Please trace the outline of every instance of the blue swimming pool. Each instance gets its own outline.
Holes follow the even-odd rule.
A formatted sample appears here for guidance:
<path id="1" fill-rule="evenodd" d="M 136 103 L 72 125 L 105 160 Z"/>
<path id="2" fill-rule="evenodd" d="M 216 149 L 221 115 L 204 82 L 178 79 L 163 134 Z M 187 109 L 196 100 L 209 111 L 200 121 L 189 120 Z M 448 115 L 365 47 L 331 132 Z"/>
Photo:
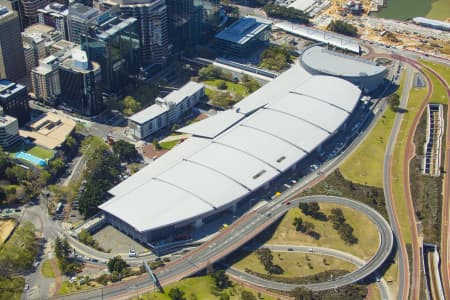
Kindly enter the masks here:
<path id="1" fill-rule="evenodd" d="M 35 165 L 42 166 L 48 165 L 47 164 L 46 160 L 40 158 L 25 152 L 19 152 L 15 154 L 15 157 L 21 159 L 25 160 Z"/>

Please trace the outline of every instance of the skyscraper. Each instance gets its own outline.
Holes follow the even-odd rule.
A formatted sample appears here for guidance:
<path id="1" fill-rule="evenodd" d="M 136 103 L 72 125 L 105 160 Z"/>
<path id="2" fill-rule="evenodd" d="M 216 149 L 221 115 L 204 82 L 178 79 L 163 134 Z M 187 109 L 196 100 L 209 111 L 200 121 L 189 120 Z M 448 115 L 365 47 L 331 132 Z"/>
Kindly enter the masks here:
<path id="1" fill-rule="evenodd" d="M 38 9 L 44 8 L 49 2 L 48 0 L 21 0 L 22 9 L 23 15 L 23 27 L 25 28 L 29 26 L 38 22 Z"/>
<path id="2" fill-rule="evenodd" d="M 121 12 L 126 16 L 136 18 L 139 36 L 141 59 L 143 66 L 154 64 L 165 64 L 169 54 L 167 14 L 167 7 L 164 0 L 105 0 L 103 6 L 110 6 L 119 5 Z"/>
<path id="3" fill-rule="evenodd" d="M 85 52 L 75 48 L 71 50 L 72 54 L 71 58 L 68 58 L 61 62 L 59 66 L 59 74 L 61 86 L 61 102 L 65 105 L 70 107 L 74 111 L 83 115 L 90 116 L 97 114 L 102 110 L 102 99 L 100 93 L 99 83 L 101 78 L 101 73 L 99 64 L 95 62 L 89 61 Z"/>
<path id="4" fill-rule="evenodd" d="M 60 95 L 61 91 L 60 81 L 59 77 L 58 66 L 57 64 L 47 64 L 41 61 L 39 66 L 33 68 L 31 73 L 32 91 L 36 99 L 40 99 L 47 104 L 54 105 L 56 102 L 56 98 Z"/>
<path id="5" fill-rule="evenodd" d="M 86 51 L 89 59 L 98 62 L 101 67 L 103 88 L 105 92 L 116 92 L 122 89 L 132 77 L 137 77 L 141 66 L 139 54 L 140 47 L 137 24 L 137 20 L 132 17 L 122 17 L 118 7 L 114 7 L 88 22 L 88 33 L 81 35 L 81 46 L 82 50 Z"/>
<path id="6" fill-rule="evenodd" d="M 67 7 L 59 3 L 53 2 L 43 8 L 38 10 L 38 17 L 39 23 L 54 27 L 57 30 L 63 33 L 66 40 L 69 40 L 68 23 L 68 11 Z"/>
<path id="7" fill-rule="evenodd" d="M 99 15 L 99 11 L 93 8 L 79 3 L 75 3 L 69 7 L 68 12 L 68 29 L 69 41 L 79 44 L 81 43 L 81 35 L 88 33 L 88 25 L 89 21 Z"/>
<path id="8" fill-rule="evenodd" d="M 186 49 L 198 43 L 200 38 L 201 28 L 202 8 L 194 6 L 194 0 L 166 0 L 168 16 L 169 40 L 176 49 Z"/>
<path id="9" fill-rule="evenodd" d="M 0 78 L 6 78 L 10 80 L 16 80 L 22 77 L 26 74 L 25 59 L 23 49 L 19 20 L 16 12 L 10 11 L 5 7 L 0 7 Z"/>

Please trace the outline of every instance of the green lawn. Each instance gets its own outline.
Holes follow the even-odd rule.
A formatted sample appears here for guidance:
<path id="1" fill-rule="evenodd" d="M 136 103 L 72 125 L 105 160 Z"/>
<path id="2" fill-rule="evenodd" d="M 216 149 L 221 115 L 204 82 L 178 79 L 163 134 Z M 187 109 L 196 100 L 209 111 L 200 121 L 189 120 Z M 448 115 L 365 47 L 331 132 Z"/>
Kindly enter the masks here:
<path id="1" fill-rule="evenodd" d="M 179 140 L 173 140 L 175 141 L 161 142 L 159 144 L 162 149 L 169 150 L 171 149 L 178 144 Z"/>
<path id="2" fill-rule="evenodd" d="M 13 156 L 18 152 L 23 151 L 43 159 L 49 159 L 53 158 L 54 154 L 54 151 L 47 149 L 37 145 L 28 144 L 21 142 L 20 142 L 6 149 L 10 154 L 12 156 Z"/>
<path id="3" fill-rule="evenodd" d="M 320 203 L 321 210 L 325 215 L 329 215 L 332 208 L 341 208 L 347 221 L 354 229 L 354 234 L 359 240 L 357 244 L 351 245 L 347 245 L 340 237 L 337 232 L 333 227 L 331 222 L 317 220 L 303 214 L 300 209 L 296 208 L 289 210 L 280 223 L 267 244 L 302 245 L 307 245 L 323 247 L 335 249 L 350 253 L 356 256 L 366 260 L 370 259 L 377 251 L 379 244 L 379 235 L 376 226 L 363 214 L 353 209 L 346 207 L 333 204 L 324 203 Z M 297 232 L 292 224 L 295 217 L 300 217 L 305 221 L 313 223 L 315 227 L 314 231 L 318 232 L 321 235 L 320 239 L 316 240 L 310 236 L 300 232 Z"/>
<path id="4" fill-rule="evenodd" d="M 12 279 L 7 279 L 1 280 L 0 278 L 0 299 L 5 300 L 20 300 L 22 297 L 23 287 L 24 289 L 25 282 L 24 278 L 20 277 L 16 277 Z"/>
<path id="5" fill-rule="evenodd" d="M 280 252 L 272 251 L 273 258 L 273 263 L 280 266 L 284 270 L 283 274 L 276 276 L 279 277 L 301 277 L 313 275 L 322 272 L 332 270 L 346 270 L 350 272 L 356 269 L 356 266 L 348 262 L 334 258 L 334 257 L 322 255 L 290 252 Z M 234 267 L 243 270 L 247 269 L 263 274 L 268 274 L 256 254 L 253 252 L 235 264 Z"/>
<path id="6" fill-rule="evenodd" d="M 449 67 L 445 65 L 431 62 L 427 61 L 419 61 L 422 63 L 433 69 L 438 73 L 446 80 L 449 85 L 450 83 L 450 67 Z"/>
<path id="7" fill-rule="evenodd" d="M 45 260 L 42 265 L 41 272 L 44 277 L 49 278 L 55 278 L 55 274 L 53 270 L 51 265 L 50 260 Z"/>
<path id="8" fill-rule="evenodd" d="M 446 0 L 389 0 L 386 7 L 381 8 L 380 12 L 373 14 L 376 16 L 384 18 L 403 20 L 410 18 L 416 17 L 420 17 L 420 16 L 434 19 L 443 20 L 449 18 L 450 5 L 450 1 Z"/>
<path id="9" fill-rule="evenodd" d="M 386 148 L 386 144 L 389 138 L 395 117 L 395 113 L 389 107 L 369 134 L 366 137 L 360 146 L 341 164 L 339 168 L 341 172 L 346 179 L 356 183 L 383 188 L 383 162 Z M 403 90 L 404 76 L 402 75 L 400 86 L 396 93 L 400 96 Z"/>
<path id="10" fill-rule="evenodd" d="M 194 299 L 193 295 L 195 295 L 195 299 L 202 300 L 213 300 L 220 299 L 220 294 L 226 294 L 233 300 L 241 300 L 240 295 L 241 291 L 249 289 L 236 285 L 219 292 L 215 288 L 214 282 L 212 278 L 208 276 L 199 276 L 190 278 L 184 279 L 176 283 L 165 286 L 164 287 L 165 294 L 154 292 L 148 293 L 141 295 L 139 299 L 150 300 L 170 300 L 168 293 L 173 288 L 180 288 L 185 294 L 185 299 Z M 276 299 L 262 294 L 260 300 L 274 300 Z M 258 292 L 252 291 L 256 297 Z"/>
<path id="11" fill-rule="evenodd" d="M 54 154 L 54 153 L 52 150 L 46 149 L 42 147 L 38 146 L 35 146 L 33 147 L 26 152 L 40 158 L 44 159 L 44 160 L 53 158 Z"/>
<path id="12" fill-rule="evenodd" d="M 71 283 L 67 280 L 63 282 L 60 289 L 58 293 L 58 295 L 64 295 L 81 291 L 96 288 L 102 286 L 97 283 L 91 283 L 79 285 L 78 283 Z"/>
<path id="13" fill-rule="evenodd" d="M 234 83 L 230 81 L 226 81 L 227 87 L 226 91 L 228 91 L 236 95 L 239 95 L 243 97 L 247 96 L 249 93 L 247 89 L 244 85 L 238 83 Z M 217 79 L 215 80 L 207 80 L 203 82 L 204 84 L 216 87 L 217 88 L 221 82 L 225 81 Z"/>

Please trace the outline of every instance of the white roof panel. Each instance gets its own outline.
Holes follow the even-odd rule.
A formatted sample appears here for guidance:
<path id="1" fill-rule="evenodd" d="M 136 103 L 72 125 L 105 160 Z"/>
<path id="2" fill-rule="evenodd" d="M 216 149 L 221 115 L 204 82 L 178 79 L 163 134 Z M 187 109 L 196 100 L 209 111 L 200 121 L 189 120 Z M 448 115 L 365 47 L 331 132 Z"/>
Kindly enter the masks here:
<path id="1" fill-rule="evenodd" d="M 215 143 L 214 142 L 188 159 L 189 160 L 212 169 L 220 173 L 221 173 L 251 190 L 255 190 L 279 174 L 280 173 L 264 162 L 259 160 L 258 159 L 238 150 Z"/>
<path id="2" fill-rule="evenodd" d="M 123 220 L 139 231 L 144 231 L 157 228 L 179 222 L 181 220 L 187 220 L 211 211 L 211 206 L 205 203 L 195 196 L 183 190 L 161 181 L 152 179 L 148 181 L 145 185 L 139 187 L 122 196 L 115 197 L 100 206 L 101 209 Z"/>
<path id="3" fill-rule="evenodd" d="M 316 75 L 307 80 L 299 87 L 292 92 L 294 92 L 315 98 L 326 102 L 344 110 L 350 113 L 355 107 L 361 94 L 361 91 L 358 87 L 347 81 L 339 78 L 330 76 Z"/>
<path id="4" fill-rule="evenodd" d="M 268 109 L 282 112 L 294 115 L 302 119 L 318 126 L 330 132 L 334 132 L 347 118 L 350 114 L 345 111 L 335 107 L 325 102 L 307 96 L 291 93 L 289 95 L 267 107 Z"/>
<path id="5" fill-rule="evenodd" d="M 266 109 L 262 109 L 243 122 L 243 126 L 251 127 L 268 133 L 287 141 L 305 151 L 310 152 L 313 150 L 328 137 L 329 133 L 304 121 L 286 114 Z"/>
<path id="6" fill-rule="evenodd" d="M 236 126 L 236 127 L 227 132 L 216 139 L 216 142 L 230 146 L 239 149 L 256 157 L 266 162 L 270 165 L 279 170 L 284 171 L 290 167 L 305 156 L 307 154 L 290 144 L 271 135 L 248 127 L 240 126 Z"/>
<path id="7" fill-rule="evenodd" d="M 192 137 L 179 144 L 138 172 L 128 179 L 120 183 L 108 191 L 113 195 L 118 196 L 129 192 L 148 182 L 151 178 L 155 177 L 180 162 L 184 158 L 197 152 L 198 150 L 203 148 L 211 142 L 210 140 L 194 137 Z"/>
<path id="8" fill-rule="evenodd" d="M 386 67 L 377 65 L 373 62 L 365 59 L 328 50 L 322 47 L 316 46 L 307 48 L 302 54 L 301 59 L 302 63 L 316 70 L 328 75 L 358 77 L 368 77 L 384 73 L 386 71 Z"/>
<path id="9" fill-rule="evenodd" d="M 215 115 L 208 118 L 192 124 L 182 128 L 178 130 L 180 132 L 192 134 L 196 136 L 211 138 L 215 137 L 236 123 L 240 120 L 245 117 L 245 115 L 237 112 L 233 109 L 219 112 Z"/>
<path id="10" fill-rule="evenodd" d="M 240 112 L 246 114 L 266 105 L 271 102 L 284 96 L 291 90 L 296 88 L 312 77 L 306 70 L 298 66 L 293 66 L 274 80 L 265 85 L 233 106 L 234 108 L 238 108 Z"/>
<path id="11" fill-rule="evenodd" d="M 183 161 L 175 167 L 160 175 L 158 179 L 175 185 L 192 193 L 197 196 L 210 206 L 216 208 L 229 204 L 231 199 L 238 199 L 249 193 L 249 191 L 239 184 L 227 177 L 213 170 L 189 161 Z"/>

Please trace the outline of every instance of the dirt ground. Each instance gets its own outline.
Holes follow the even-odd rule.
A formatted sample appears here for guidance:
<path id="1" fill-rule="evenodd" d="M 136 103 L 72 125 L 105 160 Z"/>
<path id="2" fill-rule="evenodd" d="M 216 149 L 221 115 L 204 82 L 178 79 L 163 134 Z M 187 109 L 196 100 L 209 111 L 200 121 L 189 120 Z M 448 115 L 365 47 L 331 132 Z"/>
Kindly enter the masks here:
<path id="1" fill-rule="evenodd" d="M 17 224 L 15 220 L 11 219 L 6 219 L 8 220 L 0 220 L 0 246 L 5 242 L 14 229 Z"/>

